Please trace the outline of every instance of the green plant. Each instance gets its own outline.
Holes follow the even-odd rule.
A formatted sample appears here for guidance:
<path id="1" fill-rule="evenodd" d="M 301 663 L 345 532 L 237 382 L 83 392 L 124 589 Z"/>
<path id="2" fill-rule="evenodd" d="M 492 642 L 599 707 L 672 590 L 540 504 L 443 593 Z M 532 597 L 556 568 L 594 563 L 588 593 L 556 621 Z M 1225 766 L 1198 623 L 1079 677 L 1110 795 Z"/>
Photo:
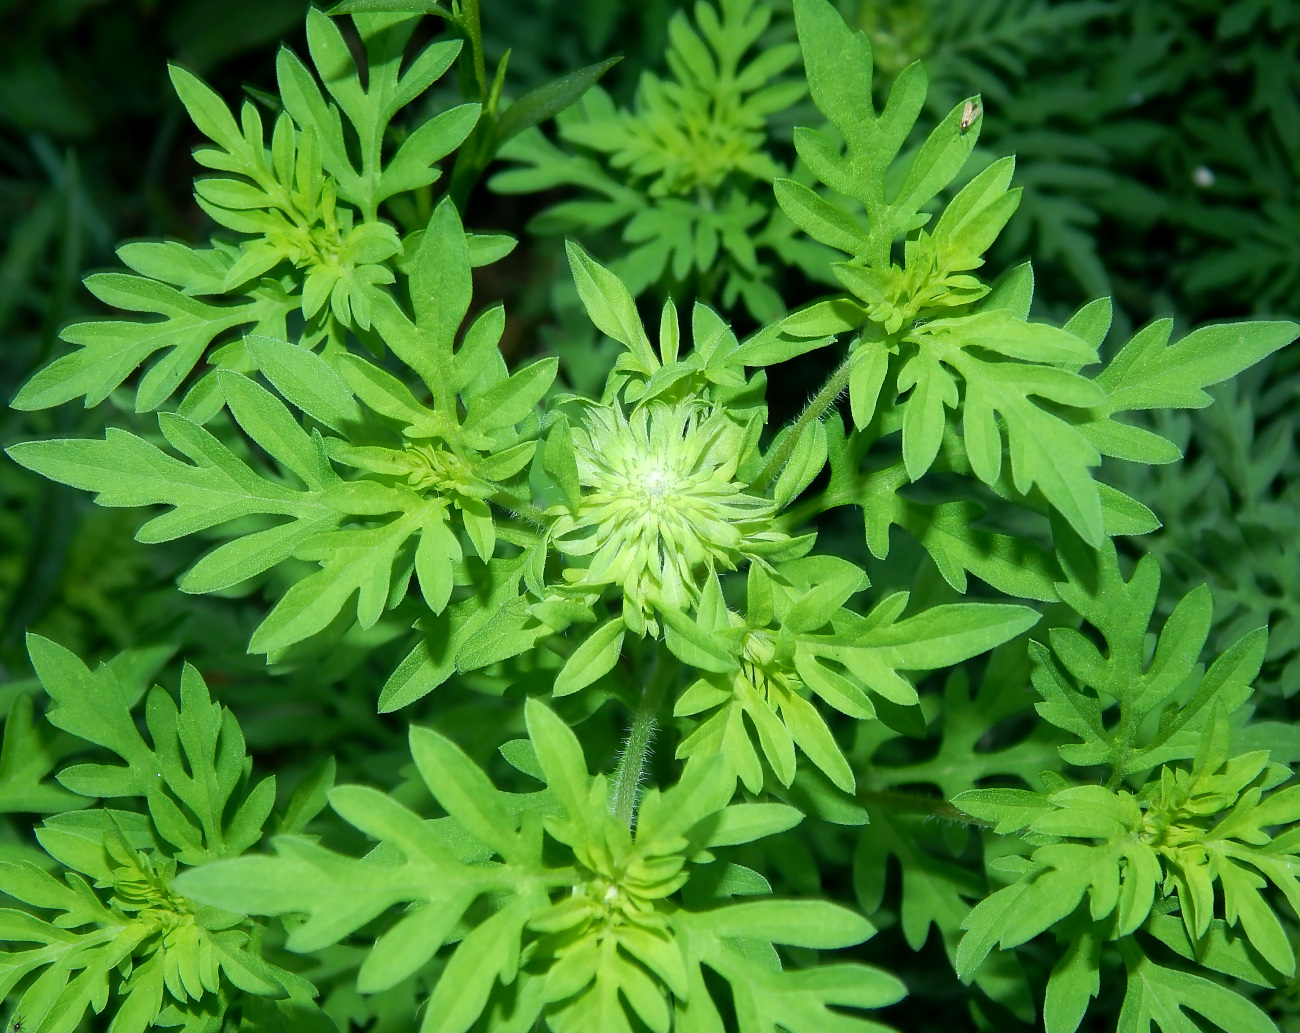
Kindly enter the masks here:
<path id="1" fill-rule="evenodd" d="M 799 58 L 794 42 L 768 47 L 747 61 L 746 54 L 763 38 L 773 11 L 763 0 L 726 0 L 717 8 L 706 2 L 696 3 L 694 28 L 682 11 L 670 21 L 667 62 L 673 78 L 666 81 L 648 71 L 641 77 L 632 111 L 617 108 L 610 96 L 596 88 L 557 120 L 560 137 L 572 149 L 565 151 L 536 130 L 521 135 L 500 154 L 522 166 L 496 174 L 490 185 L 500 193 L 529 193 L 562 185 L 577 187 L 597 196 L 555 204 L 529 223 L 533 232 L 585 237 L 620 226 L 624 249 L 610 265 L 637 296 L 652 286 L 709 302 L 716 296 L 726 310 L 741 302 L 754 318 L 766 322 L 784 314 L 785 305 L 773 280 L 773 267 L 783 263 L 819 269 L 820 252 L 795 240 L 766 193 L 755 188 L 788 172 L 774 156 L 767 123 L 805 95 L 804 83 L 782 76 Z"/>
<path id="2" fill-rule="evenodd" d="M 1102 363 L 1112 310 L 1106 299 L 1083 305 L 1063 326 L 1029 318 L 1034 276 L 1027 263 L 994 278 L 979 275 L 1019 202 L 1012 158 L 968 166 L 986 116 L 979 96 L 962 97 L 933 127 L 920 126 L 928 79 L 919 63 L 900 71 L 879 109 L 873 100 L 873 47 L 826 0 L 795 0 L 807 89 L 823 124 L 792 137 L 802 170 L 797 178 L 758 158 L 761 136 L 729 136 L 748 161 L 744 191 L 771 176 L 773 199 L 835 292 L 738 337 L 713 307 L 666 298 L 649 332 L 631 284 L 569 242 L 569 272 L 585 315 L 616 351 L 603 382 L 578 391 L 559 386 L 554 356 L 508 363 L 501 304 L 476 307 L 474 270 L 513 242 L 467 231 L 477 196 L 468 188 L 512 130 L 575 98 L 602 65 L 499 110 L 504 59 L 489 88 L 476 5 L 356 0 L 308 17 L 308 40 L 328 101 L 306 65 L 282 51 L 269 145 L 256 104 L 237 121 L 198 77 L 177 69 L 172 80 L 209 147 L 198 202 L 229 234 L 201 252 L 175 242 L 128 244 L 120 251 L 138 275 L 98 274 L 106 300 L 144 299 L 163 321 L 105 320 L 66 333 L 78 350 L 37 371 L 16 397 L 21 409 L 82 398 L 131 405 L 122 384 L 156 351 L 170 347 L 137 381 L 132 413 L 111 418 L 103 439 L 67 436 L 13 443 L 7 453 L 23 466 L 110 506 L 155 510 L 136 537 L 196 553 L 178 586 L 230 615 L 231 631 L 194 642 L 178 702 L 145 686 L 181 642 L 129 651 L 94 671 L 54 642 L 29 637 L 30 660 L 52 705 L 39 720 L 35 683 L 16 683 L 0 752 L 0 801 L 48 816 L 0 858 L 13 1023 L 59 1033 L 112 1014 L 111 1031 L 332 1030 L 807 1033 L 878 1029 L 905 992 L 891 941 L 922 951 L 933 927 L 973 1022 L 1034 1021 L 1038 998 L 1050 1033 L 1071 1033 L 1120 963 L 1127 975 L 1120 1029 L 1197 1029 L 1182 1009 L 1230 1032 L 1271 1030 L 1295 971 L 1295 726 L 1254 714 L 1267 631 L 1244 626 L 1200 662 L 1213 623 L 1209 589 L 1192 589 L 1170 608 L 1158 637 L 1159 561 L 1128 565 L 1115 542 L 1160 532 L 1144 503 L 1113 486 L 1103 457 L 1144 469 L 1181 459 L 1178 411 L 1290 343 L 1294 323 L 1240 322 L 1198 328 L 1172 343 L 1166 320 L 1140 329 Z M 646 105 L 675 96 L 686 112 L 760 37 L 767 10 L 742 1 L 695 12 L 718 66 L 682 18 L 673 23 L 675 92 L 644 85 Z M 655 150 L 651 120 L 610 113 L 624 136 L 588 137 L 672 192 L 682 148 Z M 406 128 L 388 124 L 465 51 L 463 91 L 478 100 Z M 769 428 L 769 372 L 821 367 L 826 380 L 786 426 Z M 406 58 L 422 12 L 440 18 L 450 37 Z M 255 783 L 241 725 L 277 759 L 277 774 Z M 432 162 L 456 151 L 449 193 L 434 202 Z M 757 55 L 758 82 L 793 64 L 788 47 Z M 229 640 L 245 639 L 264 669 L 236 657 Z M 337 15 L 351 13 L 363 71 Z M 208 685 L 250 712 L 238 723 Z M 896 858 L 903 881 L 895 899 L 887 875 Z"/>

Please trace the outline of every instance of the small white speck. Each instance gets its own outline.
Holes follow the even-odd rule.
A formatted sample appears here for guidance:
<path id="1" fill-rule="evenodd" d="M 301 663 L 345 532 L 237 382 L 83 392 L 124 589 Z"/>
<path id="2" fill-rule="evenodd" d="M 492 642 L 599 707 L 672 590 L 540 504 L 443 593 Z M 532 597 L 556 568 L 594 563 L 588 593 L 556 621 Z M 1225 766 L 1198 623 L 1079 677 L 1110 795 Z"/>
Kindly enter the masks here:
<path id="1" fill-rule="evenodd" d="M 1140 91 L 1134 90 L 1129 96 L 1128 101 L 1131 106 L 1139 106 L 1144 100 L 1144 94 Z"/>
<path id="2" fill-rule="evenodd" d="M 1206 189 L 1214 185 L 1216 177 L 1213 171 L 1205 165 L 1198 165 L 1192 172 L 1192 179 L 1194 184 L 1199 188 Z"/>

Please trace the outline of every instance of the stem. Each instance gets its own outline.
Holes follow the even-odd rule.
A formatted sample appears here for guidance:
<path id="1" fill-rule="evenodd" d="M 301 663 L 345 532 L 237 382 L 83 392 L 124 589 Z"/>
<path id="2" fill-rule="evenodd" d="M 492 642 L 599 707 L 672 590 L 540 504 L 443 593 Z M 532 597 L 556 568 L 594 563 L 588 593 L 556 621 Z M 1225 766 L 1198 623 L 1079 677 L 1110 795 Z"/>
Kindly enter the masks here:
<path id="1" fill-rule="evenodd" d="M 650 755 L 650 747 L 657 724 L 657 716 L 667 689 L 675 679 L 676 667 L 674 660 L 660 646 L 654 672 L 634 714 L 627 741 L 613 776 L 614 794 L 612 809 L 615 816 L 631 828 L 633 824 L 645 767 Z"/>
<path id="2" fill-rule="evenodd" d="M 471 46 L 474 76 L 480 97 L 480 102 L 486 106 L 488 89 L 484 54 L 483 50 L 479 0 L 464 0 L 462 8 L 464 26 Z"/>
<path id="3" fill-rule="evenodd" d="M 761 494 L 780 473 L 788 461 L 801 434 L 830 408 L 848 385 L 852 366 L 856 353 L 852 353 L 839 366 L 808 405 L 783 440 L 780 447 L 773 452 L 749 489 L 756 494 Z"/>
<path id="4" fill-rule="evenodd" d="M 518 517 L 540 527 L 546 527 L 546 518 L 544 512 L 526 500 L 518 497 L 505 490 L 499 490 L 491 498 L 492 502 L 515 513 Z"/>

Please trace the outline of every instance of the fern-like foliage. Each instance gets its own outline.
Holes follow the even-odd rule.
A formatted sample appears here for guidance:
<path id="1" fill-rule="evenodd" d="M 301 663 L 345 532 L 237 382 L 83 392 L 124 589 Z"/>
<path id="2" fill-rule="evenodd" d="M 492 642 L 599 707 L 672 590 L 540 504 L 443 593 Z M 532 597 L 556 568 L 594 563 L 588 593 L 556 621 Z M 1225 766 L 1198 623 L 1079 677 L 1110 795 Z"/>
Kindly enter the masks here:
<path id="1" fill-rule="evenodd" d="M 1081 550 L 1060 596 L 1102 636 L 1106 652 L 1074 628 L 1053 628 L 1050 647 L 1032 644 L 1039 715 L 1079 740 L 1059 747 L 1061 758 L 1082 772 L 1102 770 L 1105 783 L 1060 778 L 1044 792 L 978 788 L 955 797 L 954 805 L 994 825 L 999 834 L 1021 833 L 1033 852 L 994 864 L 1015 880 L 985 899 L 969 914 L 956 959 L 959 974 L 969 979 L 993 947 L 1012 948 L 1055 926 L 1070 929 L 1071 944 L 1053 969 L 1045 1005 L 1046 1026 L 1053 1033 L 1073 1033 L 1099 988 L 1102 949 L 1113 942 L 1123 959 L 1129 982 L 1120 1028 L 1186 1029 L 1185 1007 L 1225 1030 L 1272 1028 L 1258 1006 L 1201 976 L 1161 967 L 1138 932 L 1181 945 L 1177 952 L 1201 961 L 1226 936 L 1252 982 L 1266 984 L 1295 972 L 1295 950 L 1264 889 L 1272 885 L 1300 915 L 1300 887 L 1295 878 L 1300 790 L 1278 788 L 1293 776 L 1289 766 L 1270 761 L 1268 750 L 1245 750 L 1231 718 L 1248 700 L 1266 648 L 1262 628 L 1245 636 L 1205 669 L 1197 663 L 1211 624 L 1210 593 L 1203 588 L 1184 597 L 1165 623 L 1151 653 L 1145 643 L 1159 588 L 1158 568 L 1148 557 L 1126 581 L 1112 551 L 1103 551 L 1097 564 Z M 1180 914 L 1182 930 L 1175 935 L 1166 921 L 1172 911 Z"/>
<path id="2" fill-rule="evenodd" d="M 761 186 L 788 172 L 771 153 L 768 120 L 797 102 L 806 91 L 802 81 L 781 77 L 798 59 L 798 46 L 785 42 L 746 57 L 764 35 L 773 12 L 766 0 L 725 0 L 718 5 L 697 2 L 693 26 L 684 13 L 675 14 L 669 26 L 668 80 L 644 73 L 631 111 L 617 108 L 610 97 L 597 88 L 557 120 L 563 148 L 535 130 L 521 135 L 500 153 L 521 166 L 496 174 L 490 185 L 501 193 L 533 192 L 562 185 L 580 188 L 592 196 L 560 203 L 544 212 L 531 223 L 536 232 L 571 234 L 583 239 L 599 230 L 621 227 L 621 238 L 630 248 L 612 266 L 637 296 L 655 284 L 663 290 L 686 283 L 701 300 L 717 299 L 725 309 L 741 302 L 756 319 L 772 319 L 785 311 L 772 279 L 772 262 L 791 262 L 800 252 Z"/>
<path id="3" fill-rule="evenodd" d="M 21 446 L 15 454 L 24 464 L 99 493 L 104 505 L 171 504 L 172 511 L 141 530 L 146 540 L 163 541 L 248 517 L 289 517 L 288 522 L 263 524 L 213 550 L 189 571 L 181 583 L 187 591 L 211 593 L 254 577 L 293 555 L 321 560 L 323 569 L 292 587 L 254 635 L 254 649 L 278 651 L 324 629 L 356 595 L 357 619 L 368 628 L 393 601 L 394 569 L 413 561 L 428 606 L 435 615 L 447 606 L 462 549 L 452 522 L 463 530 L 485 563 L 494 554 L 496 531 L 488 502 L 530 463 L 537 428 L 519 430 L 555 375 L 555 360 L 544 360 L 508 377 L 496 345 L 504 325 L 499 307 L 476 319 L 458 350 L 454 337 L 470 303 L 470 257 L 455 209 L 446 202 L 423 236 L 412 267 L 413 319 L 384 294 L 373 316 L 395 352 L 420 374 L 433 401 L 426 406 L 399 380 L 360 356 L 339 357 L 334 366 L 311 351 L 278 339 L 249 336 L 241 345 L 264 376 L 320 430 L 307 431 L 281 400 L 240 372 L 223 370 L 215 381 L 237 424 L 276 463 L 278 476 L 258 471 L 197 422 L 177 413 L 159 418 L 164 437 L 190 461 L 179 461 L 140 437 L 111 430 L 103 441 L 63 441 Z M 362 474 L 347 481 L 331 466 L 331 460 Z"/>
<path id="4" fill-rule="evenodd" d="M 112 1001 L 112 1030 L 140 1032 L 156 1024 L 181 1025 L 190 1030 L 218 1030 L 227 1012 L 241 1013 L 243 995 L 281 1001 L 300 1018 L 314 1011 L 312 984 L 261 956 L 263 925 L 198 904 L 174 889 L 176 872 L 217 859 L 236 857 L 258 842 L 275 802 L 275 775 L 253 782 L 240 728 L 230 711 L 213 702 L 199 673 L 187 665 L 181 680 L 179 705 L 164 688 L 151 689 L 144 705 L 148 739 L 138 730 L 131 710 L 140 698 L 109 664 L 92 671 L 68 650 L 34 635 L 28 643 L 36 673 L 55 704 L 46 715 L 52 725 L 87 745 L 103 747 L 125 763 L 80 763 L 62 767 L 56 778 L 66 790 L 84 797 L 141 802 L 143 811 L 102 807 L 69 810 L 48 817 L 36 831 L 44 861 L 0 860 L 0 889 L 23 908 L 0 911 L 5 940 L 24 947 L 6 953 L 0 968 L 0 993 L 16 995 L 15 1024 L 49 1033 L 78 1029 L 88 1011 L 104 1014 Z M 289 826 L 300 828 L 315 812 L 300 804 Z"/>
<path id="5" fill-rule="evenodd" d="M 379 842 L 376 852 L 356 860 L 299 837 L 278 838 L 275 857 L 245 857 L 184 874 L 177 887 L 217 906 L 255 914 L 303 914 L 287 943 L 292 950 L 315 951 L 337 942 L 403 902 L 409 909 L 378 934 L 358 977 L 362 992 L 383 991 L 426 965 L 446 945 L 450 950 L 427 1007 L 424 1031 L 466 1033 L 484 1016 L 492 1028 L 530 1029 L 540 1020 L 555 1031 L 631 1031 L 635 1020 L 654 1030 L 710 1030 L 722 1028 L 705 967 L 727 982 L 739 1027 L 745 1033 L 820 1031 L 835 1015 L 830 1006 L 873 1008 L 899 1000 L 904 989 L 893 977 L 860 964 L 837 963 L 804 970 L 783 968 L 774 944 L 830 949 L 858 944 L 874 930 L 861 916 L 825 902 L 730 899 L 769 891 L 761 875 L 717 857 L 716 851 L 791 827 L 802 815 L 784 804 L 728 804 L 734 785 L 717 764 L 689 764 L 677 786 L 641 799 L 634 833 L 610 809 L 616 788 L 603 776 L 590 776 L 580 744 L 570 729 L 541 703 L 527 704 L 529 742 L 514 754 L 520 766 L 545 782 L 545 791 L 523 795 L 503 793 L 451 742 L 432 730 L 412 727 L 411 752 L 422 778 L 447 817 L 426 820 L 377 791 L 361 786 L 339 786 L 329 801 L 342 818 Z"/>
<path id="6" fill-rule="evenodd" d="M 1284 322 L 1204 328 L 1170 348 L 1167 322 L 1145 327 L 1101 372 L 1090 378 L 1080 371 L 1096 362 L 1111 320 L 1108 301 L 1090 302 L 1062 328 L 1027 320 L 1034 285 L 1029 267 L 1018 268 L 990 287 L 972 272 L 1018 205 L 1011 158 L 995 161 L 960 189 L 929 228 L 937 195 L 955 179 L 973 151 L 983 116 L 978 97 L 958 103 L 900 168 L 896 187 L 886 183 L 926 99 L 927 77 L 919 63 L 901 72 L 881 113 L 863 113 L 860 98 L 871 94 L 872 53 L 866 36 L 854 34 L 823 4 L 802 0 L 796 6 L 812 97 L 837 133 L 799 128 L 795 141 L 802 160 L 828 190 L 822 193 L 791 180 L 777 180 L 776 196 L 791 219 L 814 238 L 848 255 L 831 268 L 848 293 L 794 313 L 779 325 L 779 336 L 807 339 L 851 332 L 843 383 L 849 389 L 854 428 L 832 452 L 833 484 L 822 505 L 860 504 L 865 511 L 868 544 L 878 557 L 887 554 L 889 525 L 920 526 L 922 540 L 955 586 L 963 588 L 968 569 L 1006 591 L 1043 592 L 1034 561 L 1018 564 L 1015 542 L 970 532 L 969 523 L 982 509 L 954 506 L 913 515 L 895 493 L 931 470 L 966 474 L 1018 506 L 1058 511 L 1093 546 L 1115 533 L 1144 533 L 1158 526 L 1148 510 L 1093 477 L 1103 454 L 1148 463 L 1172 462 L 1177 451 L 1115 415 L 1158 406 L 1199 407 L 1209 403 L 1203 388 L 1227 378 L 1293 339 L 1296 327 Z M 862 458 L 877 440 L 901 431 L 902 462 L 891 468 L 862 468 Z"/>
<path id="7" fill-rule="evenodd" d="M 36 373 L 13 401 L 18 408 L 39 410 L 83 395 L 88 406 L 100 402 L 138 368 L 156 355 L 136 389 L 136 411 L 154 411 L 174 396 L 205 357 L 219 368 L 248 372 L 256 368 L 243 343 L 242 332 L 287 339 L 290 313 L 300 312 L 307 322 L 300 340 L 310 348 L 350 330 L 367 330 L 377 285 L 393 283 L 404 243 L 395 225 L 379 217 L 379 206 L 391 196 L 430 185 L 440 175 L 433 163 L 453 151 L 473 128 L 481 106 L 463 103 L 420 125 L 392 155 L 383 153 L 389 122 L 449 68 L 460 50 L 460 41 L 434 42 L 403 68 L 404 51 L 417 22 L 410 16 L 365 13 L 353 19 L 366 47 L 365 68 L 359 68 L 334 20 L 315 10 L 307 21 L 314 67 L 330 96 L 327 100 L 308 65 L 285 48 L 278 64 L 281 105 L 269 138 L 256 104 L 245 100 L 238 121 L 215 92 L 185 68 L 172 67 L 172 83 L 196 126 L 213 144 L 195 151 L 196 161 L 217 173 L 196 180 L 196 200 L 215 222 L 236 235 L 199 250 L 174 241 L 127 244 L 118 255 L 133 272 L 95 274 L 86 286 L 112 307 L 163 317 L 151 322 L 120 320 L 73 324 L 61 336 L 79 348 Z M 222 397 L 214 370 L 187 388 L 181 410 L 203 424 L 221 408 Z M 490 237 L 475 251 L 484 262 L 509 251 L 510 242 Z M 360 147 L 355 159 L 348 150 L 343 118 Z"/>
<path id="8" fill-rule="evenodd" d="M 18 396 L 28 409 L 85 396 L 93 404 L 133 379 L 136 407 L 103 434 L 53 420 L 7 451 L 21 465 L 115 508 L 154 507 L 137 536 L 198 554 L 180 588 L 212 599 L 211 641 L 198 644 L 214 687 L 248 663 L 224 644 L 245 640 L 276 681 L 272 706 L 263 681 L 229 687 L 258 716 L 241 727 L 186 667 L 178 702 L 161 688 L 147 694 L 146 661 L 89 669 L 67 650 L 33 639 L 37 676 L 55 702 L 40 718 L 35 683 L 1 693 L 0 810 L 47 814 L 40 849 L 6 842 L 0 882 L 7 940 L 37 946 L 0 957 L 15 1022 L 70 1033 L 101 1016 L 117 1031 L 178 1024 L 191 1033 L 820 1033 L 881 1028 L 872 1015 L 903 995 L 891 973 L 814 953 L 858 947 L 897 901 L 897 935 L 913 951 L 932 943 L 985 996 L 969 999 L 1032 1022 L 1041 975 L 1048 1033 L 1073 1033 L 1106 979 L 1128 974 L 1122 1030 L 1269 1029 L 1248 985 L 1273 989 L 1295 976 L 1297 793 L 1287 726 L 1256 720 L 1251 695 L 1264 662 L 1286 692 L 1287 649 L 1271 653 L 1255 615 L 1288 612 L 1261 569 L 1161 598 L 1156 558 L 1130 566 L 1111 539 L 1150 534 L 1147 482 L 1107 483 L 1102 462 L 1235 465 L 1236 549 L 1289 528 L 1284 384 L 1265 407 L 1278 428 L 1257 443 L 1241 427 L 1254 421 L 1231 404 L 1218 416 L 1234 429 L 1191 446 L 1181 411 L 1297 335 L 1290 321 L 1201 326 L 1175 340 L 1166 319 L 1106 348 L 1113 308 L 1091 300 L 1061 324 L 1030 318 L 1035 276 L 1028 264 L 985 275 L 1023 196 L 1012 159 L 976 154 L 990 112 L 976 93 L 942 98 L 914 62 L 876 91 L 876 56 L 827 0 L 793 0 L 811 104 L 794 134 L 798 164 L 781 165 L 767 123 L 803 94 L 762 0 L 723 0 L 672 21 L 668 79 L 646 78 L 631 113 L 598 94 L 560 122 L 558 144 L 523 131 L 574 99 L 608 61 L 506 106 L 504 57 L 489 77 L 476 3 L 352 0 L 307 19 L 311 66 L 284 51 L 273 125 L 250 103 L 236 118 L 199 79 L 175 70 L 175 88 L 210 145 L 198 152 L 202 206 L 228 235 L 207 249 L 144 242 L 122 249 L 135 274 L 90 281 L 112 302 L 156 314 L 68 331 L 84 347 L 38 372 Z M 565 362 L 597 333 L 607 340 L 559 386 L 556 357 L 522 355 L 502 306 L 476 304 L 474 270 L 512 242 L 467 233 L 468 189 L 502 144 L 516 164 L 498 186 L 583 185 L 605 200 L 561 203 L 570 229 L 619 229 L 632 255 L 609 265 L 567 246 L 575 306 Z M 254 781 L 244 740 L 311 752 L 339 748 L 352 782 L 333 789 L 333 762 L 321 762 L 273 823 L 274 853 L 254 852 L 275 808 L 273 780 Z M 1036 25 L 1039 40 L 1095 6 L 972 5 L 970 50 L 1019 74 L 1007 24 Z M 768 395 L 796 362 L 828 373 L 785 427 Z M 467 103 L 397 120 L 456 63 Z M 789 265 L 835 292 L 787 314 Z M 420 12 L 453 36 L 407 56 Z M 1187 509 L 1196 532 L 1215 526 L 1197 507 L 1194 476 L 1165 510 Z M 719 311 L 741 300 L 763 325 L 746 338 Z M 436 162 L 455 153 L 446 197 L 435 199 Z M 637 306 L 652 284 L 665 296 L 655 323 Z M 862 512 L 865 558 L 839 506 Z M 419 704 L 409 729 L 384 713 Z"/>

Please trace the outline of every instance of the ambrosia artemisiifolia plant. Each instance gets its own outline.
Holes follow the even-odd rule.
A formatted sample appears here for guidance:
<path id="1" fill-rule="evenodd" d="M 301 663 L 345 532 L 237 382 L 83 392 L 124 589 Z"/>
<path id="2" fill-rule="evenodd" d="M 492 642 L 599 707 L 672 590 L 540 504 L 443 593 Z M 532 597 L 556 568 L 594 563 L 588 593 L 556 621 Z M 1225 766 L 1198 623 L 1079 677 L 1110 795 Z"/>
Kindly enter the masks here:
<path id="1" fill-rule="evenodd" d="M 1108 482 L 1103 456 L 1150 467 L 1182 458 L 1141 411 L 1205 408 L 1207 392 L 1296 338 L 1289 321 L 1205 326 L 1174 341 L 1166 320 L 1109 349 L 1110 301 L 1090 301 L 1061 326 L 1030 319 L 1034 277 L 1027 262 L 990 281 L 980 267 L 1020 200 L 1010 157 L 967 173 L 985 115 L 980 97 L 964 98 L 925 134 L 926 71 L 911 63 L 875 104 L 871 45 L 824 0 L 794 0 L 795 45 L 760 46 L 774 10 L 761 0 L 702 2 L 671 25 L 670 82 L 647 75 L 630 114 L 593 91 L 559 124 L 567 155 L 535 126 L 583 94 L 609 61 L 505 104 L 505 62 L 487 79 L 476 5 L 360 0 L 307 17 L 311 65 L 283 49 L 278 94 L 235 113 L 193 73 L 173 67 L 175 90 L 204 137 L 195 198 L 220 229 L 209 248 L 169 241 L 123 245 L 124 272 L 95 274 L 86 285 L 109 306 L 161 317 L 75 324 L 62 333 L 74 350 L 32 375 L 12 404 L 32 411 L 76 399 L 130 409 L 101 438 L 25 441 L 7 450 L 16 463 L 117 507 L 157 507 L 136 537 L 196 542 L 180 591 L 266 601 L 248 645 L 285 684 L 314 677 L 322 708 L 342 640 L 388 666 L 366 704 L 386 714 L 413 707 L 406 752 L 366 769 L 387 788 L 340 783 L 327 756 L 278 798 L 275 775 L 256 780 L 239 723 L 188 665 L 179 692 L 145 687 L 167 655 L 135 649 L 94 670 L 47 638 L 29 637 L 36 683 L 14 690 L 0 760 L 3 809 L 43 814 L 33 842 L 0 858 L 0 980 L 15 1029 L 29 1033 L 389 1030 L 587 1033 L 820 1033 L 887 1028 L 867 1014 L 905 997 L 897 955 L 857 946 L 896 922 L 915 951 L 935 928 L 980 1029 L 1040 1017 L 1049 1033 L 1074 1033 L 1097 995 L 1122 984 L 1119 1029 L 1273 1031 L 1271 992 L 1295 980 L 1300 891 L 1300 808 L 1294 727 L 1252 717 L 1268 630 L 1214 638 L 1210 590 L 1194 588 L 1158 622 L 1159 548 L 1133 566 L 1115 539 L 1160 533 L 1153 510 Z M 565 392 L 554 356 L 506 362 L 504 308 L 478 299 L 472 270 L 507 255 L 515 241 L 479 231 L 473 180 L 516 133 L 496 188 L 519 192 L 570 182 L 607 194 L 603 208 L 561 207 L 573 229 L 626 220 L 628 282 L 570 241 L 568 269 L 591 324 L 620 349 L 600 392 Z M 647 324 L 635 296 L 670 271 L 769 321 L 742 341 L 709 303 L 667 300 Z M 788 426 L 768 426 L 767 372 L 788 363 L 824 371 L 825 382 Z M 780 234 L 835 292 L 799 307 L 768 294 Z M 459 60 L 463 102 L 414 121 L 393 120 Z M 765 119 L 809 93 L 788 163 L 766 151 Z M 889 586 L 891 548 L 938 571 L 910 592 Z M 426 13 L 449 31 L 413 54 Z M 433 194 L 442 158 L 453 166 L 446 195 Z M 862 531 L 846 538 L 840 513 L 861 513 Z M 938 752 L 906 749 L 929 730 Z"/>

